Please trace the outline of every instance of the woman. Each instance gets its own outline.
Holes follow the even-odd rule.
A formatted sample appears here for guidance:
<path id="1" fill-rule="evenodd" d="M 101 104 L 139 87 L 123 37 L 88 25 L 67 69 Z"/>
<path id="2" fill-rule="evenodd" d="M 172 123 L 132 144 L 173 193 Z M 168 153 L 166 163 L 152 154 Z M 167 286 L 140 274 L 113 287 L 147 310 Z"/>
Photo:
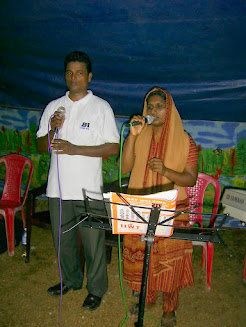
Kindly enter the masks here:
<path id="1" fill-rule="evenodd" d="M 125 142 L 122 155 L 122 174 L 131 172 L 128 190 L 129 194 L 149 194 L 178 188 L 178 195 L 177 210 L 185 210 L 187 199 L 184 188 L 195 185 L 198 174 L 197 170 L 198 150 L 193 140 L 183 129 L 181 119 L 170 94 L 165 90 L 155 87 L 145 97 L 143 112 L 143 116 L 136 116 L 131 119 L 131 123 L 138 121 L 141 125 L 131 126 L 129 135 Z M 174 326 L 176 322 L 176 310 L 178 306 L 179 290 L 187 286 L 192 286 L 194 282 L 192 266 L 192 245 L 190 241 L 162 239 L 156 237 L 151 249 L 151 253 L 146 298 L 146 303 L 155 303 L 157 299 L 157 291 L 163 292 L 163 314 L 160 326 Z M 132 290 L 139 293 L 141 289 L 142 272 L 145 246 L 138 235 L 125 235 L 124 240 L 124 249 L 123 253 L 124 263 L 124 276 Z M 185 226 L 189 224 L 188 214 L 184 214 L 175 219 L 175 225 Z M 143 117 L 147 115 L 155 117 L 152 125 L 146 125 Z"/>

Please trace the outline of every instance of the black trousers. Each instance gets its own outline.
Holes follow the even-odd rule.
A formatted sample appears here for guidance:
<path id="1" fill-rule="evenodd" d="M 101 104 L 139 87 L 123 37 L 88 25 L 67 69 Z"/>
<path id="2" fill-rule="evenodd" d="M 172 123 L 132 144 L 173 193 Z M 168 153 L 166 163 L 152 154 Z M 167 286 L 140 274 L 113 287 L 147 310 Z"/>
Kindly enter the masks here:
<path id="1" fill-rule="evenodd" d="M 61 203 L 61 225 L 60 222 L 60 198 L 49 198 L 49 206 L 52 228 L 53 239 L 56 252 L 58 256 L 59 234 L 60 236 L 60 258 L 62 278 L 64 284 L 69 287 L 74 288 L 82 288 L 84 276 L 81 270 L 79 251 L 78 233 L 80 232 L 85 255 L 87 272 L 87 287 L 88 293 L 101 297 L 106 293 L 108 286 L 105 241 L 105 231 L 100 229 L 95 229 L 81 226 L 80 224 L 63 235 L 63 231 L 67 230 L 76 224 L 86 212 L 85 210 L 84 201 L 62 200 Z M 105 215 L 105 210 L 103 202 L 97 201 L 90 201 L 90 207 L 92 212 L 98 214 Z M 62 232 L 58 232 L 60 228 Z"/>

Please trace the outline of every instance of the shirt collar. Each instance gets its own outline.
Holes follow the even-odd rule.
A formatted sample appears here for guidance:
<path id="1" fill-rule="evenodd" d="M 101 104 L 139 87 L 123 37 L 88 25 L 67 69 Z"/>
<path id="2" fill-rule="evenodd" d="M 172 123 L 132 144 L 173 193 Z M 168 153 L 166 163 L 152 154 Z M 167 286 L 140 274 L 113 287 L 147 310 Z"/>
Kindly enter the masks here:
<path id="1" fill-rule="evenodd" d="M 88 94 L 79 100 L 77 101 L 72 101 L 69 96 L 69 91 L 67 91 L 65 95 L 67 100 L 72 103 L 76 103 L 83 104 L 87 103 L 93 95 L 93 92 L 90 90 L 88 90 L 87 93 Z"/>

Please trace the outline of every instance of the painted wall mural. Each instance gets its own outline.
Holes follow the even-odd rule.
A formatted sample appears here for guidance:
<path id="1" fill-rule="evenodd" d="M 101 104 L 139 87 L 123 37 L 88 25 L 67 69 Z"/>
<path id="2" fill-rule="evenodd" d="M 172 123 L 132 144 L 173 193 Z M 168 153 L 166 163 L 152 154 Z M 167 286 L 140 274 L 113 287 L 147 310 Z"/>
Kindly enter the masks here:
<path id="1" fill-rule="evenodd" d="M 184 128 L 194 139 L 200 149 L 199 160 L 199 171 L 211 175 L 218 180 L 222 187 L 229 186 L 246 189 L 246 123 L 238 122 L 198 121 L 183 121 Z M 50 155 L 48 153 L 40 155 L 36 148 L 35 141 L 37 129 L 42 110 L 27 110 L 8 108 L 0 108 L 0 157 L 9 153 L 19 153 L 28 157 L 34 162 L 34 171 L 31 184 L 31 188 L 38 187 L 46 182 L 49 168 Z M 109 183 L 118 179 L 118 171 L 116 163 L 116 157 L 110 157 L 108 158 L 103 158 L 103 175 L 105 183 Z M 116 117 L 116 121 L 119 132 L 122 131 L 122 124 L 129 118 Z M 1 182 L 0 187 L 3 187 L 4 173 L 3 167 L 0 167 L 0 178 Z M 128 130 L 127 127 L 124 131 L 123 137 L 127 136 Z"/>

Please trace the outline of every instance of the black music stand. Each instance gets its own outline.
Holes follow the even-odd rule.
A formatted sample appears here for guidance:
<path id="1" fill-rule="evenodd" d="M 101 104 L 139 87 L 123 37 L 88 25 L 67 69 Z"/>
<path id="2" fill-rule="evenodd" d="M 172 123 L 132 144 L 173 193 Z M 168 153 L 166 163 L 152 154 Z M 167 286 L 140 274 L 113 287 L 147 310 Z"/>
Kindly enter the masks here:
<path id="1" fill-rule="evenodd" d="M 90 211 L 90 201 L 103 201 L 108 204 L 113 204 L 127 206 L 136 214 L 141 218 L 142 222 L 148 224 L 146 235 L 142 239 L 146 242 L 144 262 L 143 268 L 141 290 L 139 300 L 139 304 L 138 321 L 133 325 L 136 327 L 143 327 L 146 294 L 150 256 L 151 247 L 154 241 L 156 227 L 159 225 L 165 226 L 168 220 L 174 219 L 180 215 L 185 213 L 194 214 L 194 212 L 173 210 L 161 210 L 159 205 L 153 205 L 152 208 L 145 208 L 150 210 L 149 222 L 139 215 L 133 207 L 140 207 L 127 204 L 115 203 L 104 200 L 95 200 L 85 195 L 85 206 L 87 215 L 82 218 L 81 223 L 83 227 L 104 229 L 105 230 L 112 230 L 112 227 L 109 221 L 116 219 L 112 217 L 97 215 Z M 164 238 L 206 242 L 221 243 L 225 244 L 218 233 L 228 217 L 228 214 L 217 214 L 216 217 L 223 216 L 223 218 L 217 228 L 204 228 L 173 226 L 173 235 Z M 158 223 L 160 211 L 173 211 L 173 217 L 166 219 L 162 222 Z M 121 221 L 131 222 L 132 221 L 120 218 Z M 118 197 L 121 197 L 120 193 Z M 202 215 L 204 213 L 198 213 Z M 209 216 L 209 213 L 205 214 Z"/>

